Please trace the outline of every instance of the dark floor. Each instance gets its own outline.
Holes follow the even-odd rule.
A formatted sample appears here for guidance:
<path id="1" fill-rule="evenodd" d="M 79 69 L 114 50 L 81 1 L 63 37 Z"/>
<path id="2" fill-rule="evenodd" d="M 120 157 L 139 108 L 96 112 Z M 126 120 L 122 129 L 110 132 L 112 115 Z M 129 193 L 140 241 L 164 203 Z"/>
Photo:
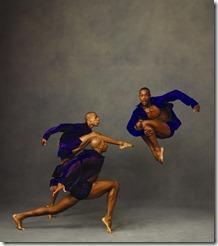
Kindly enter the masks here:
<path id="1" fill-rule="evenodd" d="M 5 207 L 1 212 L 1 224 L 0 241 L 9 242 L 214 242 L 214 221 L 213 208 L 192 205 L 180 206 L 155 204 L 143 202 L 132 204 L 121 204 L 118 202 L 114 215 L 113 227 L 114 231 L 111 236 L 104 231 L 104 227 L 101 222 L 101 218 L 104 214 L 105 210 L 104 208 L 105 202 L 103 199 L 92 201 L 84 201 L 62 213 L 57 215 L 50 221 L 47 218 L 47 216 L 31 218 L 26 219 L 23 224 L 27 228 L 23 231 L 15 230 L 15 226 L 11 218 L 11 212 L 18 211 L 36 207 L 36 203 L 33 202 L 25 205 L 25 208 L 21 205 L 17 205 L 15 210 L 15 205 L 11 206 L 9 209 Z"/>

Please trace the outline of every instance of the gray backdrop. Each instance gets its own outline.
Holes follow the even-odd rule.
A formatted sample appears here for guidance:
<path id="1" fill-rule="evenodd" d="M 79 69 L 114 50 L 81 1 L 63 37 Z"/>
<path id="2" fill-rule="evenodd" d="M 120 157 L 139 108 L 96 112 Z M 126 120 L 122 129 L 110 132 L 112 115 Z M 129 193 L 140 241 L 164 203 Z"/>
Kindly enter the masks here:
<path id="1" fill-rule="evenodd" d="M 207 206 L 212 212 L 214 200 L 214 12 L 212 0 L 91 0 L 64 0 L 39 0 L 1 1 L 1 54 L 0 58 L 1 72 L 1 119 L 0 124 L 1 140 L 1 163 L 0 180 L 4 188 L 0 189 L 2 206 L 10 211 L 10 206 L 15 204 L 20 210 L 31 201 L 37 206 L 48 200 L 48 183 L 51 173 L 58 162 L 56 152 L 60 135 L 56 134 L 50 138 L 47 147 L 40 146 L 41 136 L 47 128 L 63 123 L 83 122 L 86 111 L 96 111 L 102 120 L 98 130 L 117 139 L 129 140 L 136 147 L 120 152 L 117 147 L 112 146 L 106 154 L 106 159 L 100 178 L 119 179 L 121 186 L 118 206 L 145 203 L 170 205 Z M 138 101 L 138 89 L 144 86 L 149 87 L 154 97 L 175 89 L 181 90 L 197 100 L 201 106 L 201 113 L 195 113 L 188 107 L 177 101 L 174 108 L 183 125 L 172 138 L 160 141 L 165 148 L 165 165 L 161 166 L 153 159 L 147 147 L 140 138 L 134 138 L 126 131 L 126 124 Z"/>

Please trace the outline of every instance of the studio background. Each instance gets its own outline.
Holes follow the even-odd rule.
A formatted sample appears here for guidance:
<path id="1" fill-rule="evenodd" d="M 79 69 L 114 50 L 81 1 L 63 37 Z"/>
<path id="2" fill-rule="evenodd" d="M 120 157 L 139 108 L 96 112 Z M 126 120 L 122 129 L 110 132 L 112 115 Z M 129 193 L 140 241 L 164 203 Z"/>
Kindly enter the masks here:
<path id="1" fill-rule="evenodd" d="M 0 190 L 0 201 L 3 218 L 1 229 L 1 241 L 119 241 L 213 241 L 214 191 L 214 78 L 214 8 L 212 0 L 139 0 L 135 1 L 127 0 L 68 0 L 62 1 L 58 0 L 34 1 L 1 1 L 0 57 L 1 73 L 1 88 L 0 92 L 1 112 L 0 130 L 1 155 L 0 178 L 2 186 Z M 10 216 L 12 212 L 17 212 L 44 204 L 48 201 L 48 187 L 50 176 L 58 161 L 56 154 L 60 134 L 51 136 L 46 147 L 41 147 L 40 140 L 45 130 L 61 123 L 75 123 L 84 121 L 84 114 L 89 111 L 96 111 L 102 120 L 97 130 L 112 137 L 132 142 L 135 147 L 122 152 L 115 146 L 111 146 L 106 157 L 100 178 L 119 180 L 121 186 L 114 218 L 114 224 L 119 221 L 116 235 L 112 237 L 105 236 L 100 224 L 93 224 L 104 213 L 105 197 L 95 201 L 85 201 L 61 215 L 57 216 L 58 223 L 49 222 L 42 218 L 33 218 L 30 224 L 31 230 L 21 236 L 14 228 Z M 178 89 L 186 93 L 201 104 L 201 113 L 193 113 L 191 108 L 178 101 L 174 103 L 175 112 L 182 121 L 182 125 L 172 138 L 160 141 L 165 149 L 165 165 L 161 166 L 152 157 L 147 147 L 141 139 L 132 137 L 126 130 L 126 125 L 138 101 L 138 89 L 144 86 L 149 87 L 153 96 L 161 95 L 171 90 Z M 173 221 L 183 221 L 191 209 L 200 213 L 196 218 L 201 218 L 199 223 L 207 225 L 207 229 L 204 235 L 196 231 L 196 235 L 170 233 L 162 235 L 159 229 L 149 236 L 143 233 L 137 236 L 137 230 L 144 226 L 148 232 L 148 220 L 152 221 L 163 208 L 166 214 L 181 208 L 184 216 L 176 212 L 170 228 L 177 226 Z M 71 216 L 68 226 L 69 234 L 63 238 L 57 233 L 64 228 L 64 221 Z M 155 205 L 158 209 L 149 214 L 149 220 L 146 216 L 143 226 L 139 221 Z M 89 229 L 101 231 L 103 237 L 99 236 L 93 231 L 89 234 Z M 88 217 L 94 211 L 100 211 L 92 220 Z M 74 221 L 78 213 L 81 224 Z M 197 224 L 188 224 L 194 231 Z M 87 232 L 86 236 L 80 237 L 81 232 Z M 44 228 L 44 234 L 36 232 Z M 126 229 L 129 238 L 123 235 Z M 157 223 L 161 221 L 159 216 Z"/>

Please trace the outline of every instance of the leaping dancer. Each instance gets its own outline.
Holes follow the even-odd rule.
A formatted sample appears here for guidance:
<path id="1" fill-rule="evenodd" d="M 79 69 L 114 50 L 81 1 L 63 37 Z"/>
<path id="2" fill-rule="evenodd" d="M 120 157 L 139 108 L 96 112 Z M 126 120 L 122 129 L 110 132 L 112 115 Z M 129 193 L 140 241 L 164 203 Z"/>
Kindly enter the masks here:
<path id="1" fill-rule="evenodd" d="M 130 134 L 136 137 L 141 136 L 144 141 L 148 146 L 156 160 L 163 164 L 164 160 L 163 151 L 164 153 L 164 148 L 159 145 L 157 138 L 163 139 L 173 137 L 174 133 L 180 126 L 181 122 L 176 115 L 173 110 L 173 106 L 172 101 L 179 100 L 188 106 L 191 106 L 194 112 L 200 112 L 200 106 L 198 102 L 184 93 L 178 90 L 172 91 L 161 96 L 152 97 L 149 88 L 144 87 L 139 90 L 139 97 L 140 103 L 136 107 L 128 123 L 127 128 Z"/>

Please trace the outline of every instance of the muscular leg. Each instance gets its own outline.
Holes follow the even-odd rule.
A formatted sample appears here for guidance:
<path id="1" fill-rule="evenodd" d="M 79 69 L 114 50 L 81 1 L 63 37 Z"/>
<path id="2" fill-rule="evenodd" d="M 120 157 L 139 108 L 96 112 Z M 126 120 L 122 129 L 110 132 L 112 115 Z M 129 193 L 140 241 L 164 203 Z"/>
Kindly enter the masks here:
<path id="1" fill-rule="evenodd" d="M 160 120 L 144 120 L 143 122 L 143 126 L 149 126 L 153 128 L 155 132 L 156 136 L 161 136 L 159 137 L 165 138 L 169 137 L 171 133 L 171 131 L 168 125 L 167 124 L 167 123 L 159 121 Z"/>
<path id="2" fill-rule="evenodd" d="M 93 183 L 92 189 L 88 197 L 88 199 L 95 199 L 107 193 L 107 210 L 106 215 L 102 218 L 102 222 L 105 224 L 107 232 L 110 233 L 112 232 L 112 215 L 115 204 L 116 204 L 117 196 L 119 189 L 119 183 L 116 181 L 95 181 L 97 182 Z"/>
<path id="3" fill-rule="evenodd" d="M 113 210 L 115 205 L 118 192 L 119 188 L 119 185 L 117 181 L 97 181 L 93 183 L 92 189 L 87 199 L 95 199 L 101 196 L 106 193 L 108 193 L 107 200 L 107 211 L 106 215 L 102 218 L 102 220 L 106 227 L 108 232 L 111 233 L 112 217 Z M 22 222 L 25 218 L 46 215 L 51 214 L 53 215 L 65 210 L 70 207 L 76 204 L 78 201 L 77 199 L 73 197 L 69 194 L 59 201 L 58 203 L 51 207 L 39 207 L 39 208 L 20 213 L 16 214 L 13 214 L 13 220 L 15 221 L 17 229 L 21 230 L 23 229 L 22 224 Z"/>
<path id="4" fill-rule="evenodd" d="M 13 214 L 13 220 L 15 221 L 17 229 L 21 230 L 23 229 L 22 224 L 23 219 L 30 217 L 40 216 L 45 215 L 52 214 L 50 215 L 56 214 L 65 210 L 70 207 L 74 205 L 78 202 L 78 200 L 69 194 L 70 195 L 67 195 L 58 202 L 58 203 L 51 207 L 43 206 L 45 207 L 40 207 L 35 209 L 20 213 L 16 214 Z"/>
<path id="5" fill-rule="evenodd" d="M 143 141 L 147 144 L 152 154 L 155 158 L 158 162 L 159 160 L 158 155 L 157 155 L 153 146 L 151 142 L 147 136 L 145 135 L 143 136 L 142 137 Z"/>
<path id="6" fill-rule="evenodd" d="M 144 128 L 144 134 L 145 132 L 144 140 L 148 145 L 148 146 L 152 152 L 152 153 L 156 160 L 163 164 L 163 147 L 160 147 L 160 146 L 157 140 L 154 130 L 149 126 L 145 125 Z"/>
<path id="7" fill-rule="evenodd" d="M 157 140 L 157 136 L 159 136 L 163 138 L 166 137 L 170 136 L 171 131 L 170 130 L 169 126 L 165 123 L 157 120 L 146 120 L 142 122 L 145 133 L 146 139 L 148 140 L 144 139 L 148 145 L 154 156 L 161 163 L 163 163 L 163 148 L 161 148 Z"/>

